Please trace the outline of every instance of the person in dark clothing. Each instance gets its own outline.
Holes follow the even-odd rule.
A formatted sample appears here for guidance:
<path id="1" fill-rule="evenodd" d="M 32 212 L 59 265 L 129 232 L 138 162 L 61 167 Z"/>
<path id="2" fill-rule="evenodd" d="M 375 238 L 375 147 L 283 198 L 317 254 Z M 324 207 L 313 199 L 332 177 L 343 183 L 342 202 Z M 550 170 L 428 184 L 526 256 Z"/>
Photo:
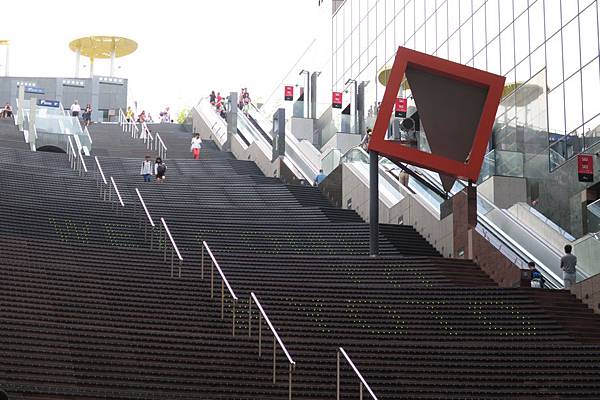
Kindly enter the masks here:
<path id="1" fill-rule="evenodd" d="M 214 106 L 216 102 L 216 96 L 214 91 L 211 91 L 210 96 L 209 94 L 209 98 L 210 104 Z"/>
<path id="2" fill-rule="evenodd" d="M 544 288 L 545 286 L 545 281 L 543 277 L 539 271 L 537 269 L 534 261 L 529 261 L 528 265 L 531 271 L 531 287 L 536 288 Z"/>

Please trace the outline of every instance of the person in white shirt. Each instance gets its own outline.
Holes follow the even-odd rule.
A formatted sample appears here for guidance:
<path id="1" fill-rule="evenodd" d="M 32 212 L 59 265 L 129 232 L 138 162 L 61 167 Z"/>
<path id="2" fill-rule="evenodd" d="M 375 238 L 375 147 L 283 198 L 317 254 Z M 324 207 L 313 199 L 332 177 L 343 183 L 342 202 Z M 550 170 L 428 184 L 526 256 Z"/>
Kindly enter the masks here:
<path id="1" fill-rule="evenodd" d="M 142 163 L 140 173 L 144 178 L 144 182 L 151 182 L 151 178 L 153 174 L 153 164 L 151 160 L 149 155 L 146 155 L 145 159 Z"/>
<path id="2" fill-rule="evenodd" d="M 75 100 L 73 104 L 71 105 L 70 110 L 73 117 L 78 117 L 81 111 L 81 107 L 78 102 L 78 100 Z"/>
<path id="3" fill-rule="evenodd" d="M 193 154 L 194 159 L 199 159 L 200 157 L 200 152 L 202 145 L 202 141 L 200 137 L 200 134 L 197 133 L 192 139 L 191 144 L 191 151 Z"/>

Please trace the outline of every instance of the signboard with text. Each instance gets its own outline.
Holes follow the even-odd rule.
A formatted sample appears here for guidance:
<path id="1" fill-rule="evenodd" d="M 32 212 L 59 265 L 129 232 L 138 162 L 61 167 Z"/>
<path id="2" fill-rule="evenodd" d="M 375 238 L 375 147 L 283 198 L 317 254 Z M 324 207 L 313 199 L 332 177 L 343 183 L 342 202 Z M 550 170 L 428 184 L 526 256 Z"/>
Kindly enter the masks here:
<path id="1" fill-rule="evenodd" d="M 39 106 L 46 107 L 59 108 L 60 106 L 60 101 L 56 100 L 52 100 L 38 99 L 37 104 Z"/>
<path id="2" fill-rule="evenodd" d="M 343 98 L 342 92 L 333 92 L 332 95 L 332 108 L 336 108 L 341 109 L 342 107 L 342 96 Z"/>
<path id="3" fill-rule="evenodd" d="M 293 101 L 294 86 L 285 86 L 284 89 L 284 100 L 287 101 Z"/>
<path id="4" fill-rule="evenodd" d="M 25 86 L 24 92 L 26 93 L 33 94 L 45 94 L 45 90 L 43 88 L 30 86 Z"/>
<path id="5" fill-rule="evenodd" d="M 405 118 L 407 113 L 407 99 L 405 98 L 396 98 L 395 107 L 395 117 L 401 118 Z"/>
<path id="6" fill-rule="evenodd" d="M 593 174 L 594 170 L 593 165 L 593 155 L 589 154 L 579 154 L 577 157 L 578 174 L 578 178 L 579 182 L 593 182 L 594 177 Z"/>

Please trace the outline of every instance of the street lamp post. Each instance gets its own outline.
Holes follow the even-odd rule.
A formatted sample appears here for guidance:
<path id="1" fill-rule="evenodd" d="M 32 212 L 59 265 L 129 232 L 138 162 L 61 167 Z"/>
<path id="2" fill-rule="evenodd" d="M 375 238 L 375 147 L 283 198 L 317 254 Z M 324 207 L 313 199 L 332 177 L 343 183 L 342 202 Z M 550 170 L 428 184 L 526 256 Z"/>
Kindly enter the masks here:
<path id="1" fill-rule="evenodd" d="M 299 73 L 299 75 L 306 74 L 306 83 L 304 91 L 304 96 L 306 107 L 306 112 L 305 114 L 307 118 L 310 118 L 310 71 L 302 69 Z"/>

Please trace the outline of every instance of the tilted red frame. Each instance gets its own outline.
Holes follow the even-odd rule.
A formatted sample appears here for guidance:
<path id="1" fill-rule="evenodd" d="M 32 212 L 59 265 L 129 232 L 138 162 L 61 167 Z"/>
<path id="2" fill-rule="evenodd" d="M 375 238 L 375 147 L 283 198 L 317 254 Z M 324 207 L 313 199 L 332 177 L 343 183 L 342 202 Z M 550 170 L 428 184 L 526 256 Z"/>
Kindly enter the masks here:
<path id="1" fill-rule="evenodd" d="M 368 147 L 384 156 L 391 156 L 411 164 L 463 179 L 474 181 L 478 179 L 482 163 L 504 87 L 505 77 L 497 75 L 399 46 L 394 62 Z M 461 162 L 438 155 L 427 153 L 401 144 L 397 142 L 385 140 L 386 133 L 397 95 L 406 70 L 409 64 L 414 68 L 474 85 L 487 87 L 488 91 L 471 150 L 469 161 Z"/>

